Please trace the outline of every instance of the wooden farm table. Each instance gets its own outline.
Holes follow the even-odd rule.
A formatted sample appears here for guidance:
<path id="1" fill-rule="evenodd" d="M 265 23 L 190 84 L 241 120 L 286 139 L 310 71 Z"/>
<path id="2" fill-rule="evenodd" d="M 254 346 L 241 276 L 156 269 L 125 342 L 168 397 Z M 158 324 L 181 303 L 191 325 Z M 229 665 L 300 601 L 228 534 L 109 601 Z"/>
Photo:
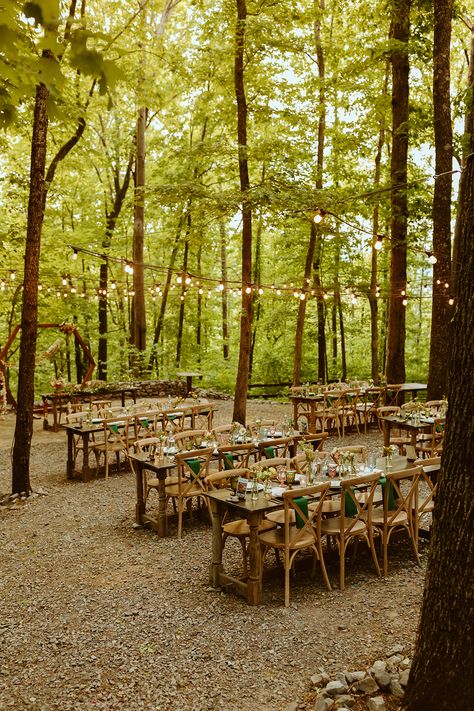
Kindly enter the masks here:
<path id="1" fill-rule="evenodd" d="M 402 417 L 396 416 L 384 416 L 379 419 L 383 422 L 384 442 L 384 446 L 388 447 L 390 443 L 390 435 L 392 427 L 396 427 L 409 433 L 410 437 L 410 444 L 406 446 L 407 458 L 412 461 L 417 458 L 416 451 L 416 440 L 418 434 L 432 430 L 433 424 L 432 422 L 420 421 L 414 422 L 411 420 L 407 420 Z"/>
<path id="2" fill-rule="evenodd" d="M 210 565 L 210 584 L 214 587 L 234 587 L 237 593 L 245 597 L 249 605 L 257 605 L 261 603 L 262 591 L 261 568 L 261 549 L 258 539 L 258 529 L 263 517 L 266 512 L 278 509 L 283 506 L 283 501 L 266 500 L 260 491 L 257 501 L 252 501 L 250 495 L 237 503 L 230 502 L 229 498 L 232 494 L 231 490 L 221 489 L 204 494 L 209 499 L 212 515 L 212 561 Z M 249 556 L 249 574 L 246 582 L 225 572 L 222 557 L 222 523 L 223 515 L 228 509 L 234 514 L 246 519 L 249 525 L 250 531 L 248 552 Z"/>
<path id="3" fill-rule="evenodd" d="M 293 404 L 293 418 L 296 428 L 299 429 L 298 424 L 298 420 L 303 417 L 307 422 L 309 432 L 316 432 L 316 422 L 317 418 L 316 413 L 324 398 L 324 395 L 291 395 L 290 398 Z"/>
<path id="4" fill-rule="evenodd" d="M 125 386 L 109 389 L 90 391 L 83 389 L 69 393 L 54 393 L 42 394 L 44 417 L 43 425 L 44 429 L 50 429 L 54 432 L 58 431 L 60 426 L 60 418 L 65 404 L 71 401 L 76 401 L 91 402 L 93 398 L 108 396 L 120 395 L 122 406 L 125 406 L 125 398 L 128 392 L 135 403 L 138 387 L 134 386 Z M 48 421 L 49 407 L 48 403 L 50 404 L 53 420 L 52 426 Z"/>
<path id="5" fill-rule="evenodd" d="M 200 379 L 202 378 L 202 373 L 198 372 L 186 372 L 180 371 L 182 372 L 177 372 L 177 376 L 186 379 L 187 394 L 188 393 L 192 391 L 192 381 L 193 377 L 196 377 Z"/>
<path id="6" fill-rule="evenodd" d="M 423 391 L 427 389 L 427 384 L 412 382 L 407 383 L 386 385 L 385 398 L 385 404 L 395 404 L 399 405 L 404 403 L 405 394 L 411 393 L 412 399 L 416 398 L 419 391 Z"/>
<path id="7" fill-rule="evenodd" d="M 165 480 L 169 475 L 170 471 L 176 468 L 176 463 L 170 459 L 165 457 L 155 462 L 155 460 L 150 460 L 146 453 L 140 454 L 128 454 L 129 461 L 130 459 L 136 478 L 136 500 L 135 515 L 136 523 L 140 525 L 150 525 L 157 532 L 160 537 L 164 537 L 168 535 L 168 519 L 166 509 L 166 501 Z M 145 491 L 145 470 L 153 472 L 158 480 L 158 513 L 157 518 L 146 512 Z"/>
<path id="8" fill-rule="evenodd" d="M 84 482 L 89 482 L 92 478 L 92 471 L 89 465 L 89 458 L 91 451 L 90 445 L 91 439 L 94 434 L 103 431 L 103 426 L 95 424 L 83 424 L 82 426 L 74 425 L 64 425 L 67 435 L 67 466 L 66 473 L 67 479 L 79 478 Z M 75 464 L 74 455 L 74 438 L 80 437 L 82 441 L 82 468 L 77 468 Z"/>

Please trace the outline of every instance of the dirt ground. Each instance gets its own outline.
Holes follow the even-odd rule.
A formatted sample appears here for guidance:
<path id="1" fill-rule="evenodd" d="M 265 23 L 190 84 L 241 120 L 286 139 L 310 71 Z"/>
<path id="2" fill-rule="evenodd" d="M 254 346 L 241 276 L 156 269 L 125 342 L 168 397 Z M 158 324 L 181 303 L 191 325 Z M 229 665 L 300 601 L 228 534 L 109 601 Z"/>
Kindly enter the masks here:
<path id="1" fill-rule="evenodd" d="M 86 483 L 65 480 L 66 435 L 42 430 L 42 419 L 35 420 L 31 456 L 32 489 L 43 493 L 13 507 L 0 506 L 0 710 L 98 709 L 149 710 L 176 709 L 277 710 L 314 708 L 314 696 L 309 679 L 322 668 L 329 672 L 363 669 L 398 642 L 410 656 L 416 631 L 428 544 L 421 544 L 421 567 L 416 566 L 408 540 L 402 538 L 391 546 L 388 578 L 377 578 L 368 552 L 362 544 L 353 565 L 348 568 L 345 592 L 338 591 L 338 560 L 327 560 L 333 591 L 327 592 L 319 572 L 312 581 L 304 564 L 298 566 L 291 585 L 291 607 L 285 610 L 281 571 L 270 564 L 265 571 L 263 605 L 252 609 L 239 597 L 209 588 L 209 572 L 211 533 L 207 522 L 189 524 L 181 541 L 174 534 L 163 540 L 150 530 L 134 528 L 135 490 L 131 474 L 126 472 Z M 10 493 L 10 453 L 15 417 L 9 413 L 0 424 L 0 494 Z M 291 416 L 290 404 L 250 401 L 248 419 Z M 343 444 L 364 440 L 370 451 L 381 453 L 382 437 L 376 429 L 363 438 L 352 434 Z M 226 546 L 226 565 L 232 570 L 240 569 L 240 546 L 231 540 Z M 218 401 L 217 423 L 231 421 L 232 401 Z M 343 442 L 331 437 L 324 449 Z"/>

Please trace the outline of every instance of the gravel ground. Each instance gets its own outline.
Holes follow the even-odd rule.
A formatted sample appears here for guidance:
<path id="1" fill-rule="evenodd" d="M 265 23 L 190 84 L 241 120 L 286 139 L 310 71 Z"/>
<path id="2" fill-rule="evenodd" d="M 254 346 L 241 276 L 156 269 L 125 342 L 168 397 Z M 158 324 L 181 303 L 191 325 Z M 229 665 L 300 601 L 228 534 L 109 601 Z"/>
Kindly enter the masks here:
<path id="1" fill-rule="evenodd" d="M 263 605 L 252 609 L 240 598 L 208 588 L 211 530 L 205 523 L 194 523 L 179 542 L 175 535 L 161 541 L 154 532 L 134 528 L 134 483 L 129 472 L 86 483 L 65 481 L 66 434 L 41 431 L 41 421 L 35 421 L 31 460 L 32 489 L 48 492 L 13 508 L 0 507 L 0 709 L 50 709 L 197 710 L 285 710 L 294 701 L 302 708 L 313 708 L 314 698 L 308 678 L 322 668 L 329 671 L 364 668 L 398 642 L 411 654 L 419 611 L 427 548 L 421 543 L 422 568 L 415 565 L 407 538 L 392 545 L 387 579 L 377 579 L 365 546 L 361 545 L 354 566 L 348 569 L 345 591 L 327 591 L 319 573 L 312 581 L 300 565 L 292 582 L 291 607 L 285 610 L 281 571 L 266 570 Z M 10 492 L 10 454 L 13 414 L 0 423 L 0 493 Z M 292 415 L 288 404 L 250 401 L 247 417 Z M 239 567 L 240 545 L 228 540 L 225 557 L 229 568 Z M 381 453 L 382 437 L 376 431 L 363 438 L 370 450 Z M 218 423 L 231 420 L 232 402 L 219 401 Z M 338 585 L 338 561 L 327 561 L 333 586 Z M 331 449 L 338 440 L 332 437 L 324 449 Z M 343 442 L 348 445 L 357 438 L 350 436 Z"/>

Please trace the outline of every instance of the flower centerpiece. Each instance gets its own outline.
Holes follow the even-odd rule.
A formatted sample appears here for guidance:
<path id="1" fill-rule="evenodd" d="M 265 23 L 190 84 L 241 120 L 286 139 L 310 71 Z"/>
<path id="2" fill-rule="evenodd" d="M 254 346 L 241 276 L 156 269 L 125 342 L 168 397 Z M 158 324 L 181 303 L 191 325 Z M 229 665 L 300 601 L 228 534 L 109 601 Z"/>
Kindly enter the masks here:
<path id="1" fill-rule="evenodd" d="M 388 447 L 384 447 L 384 455 L 386 458 L 386 469 L 391 469 L 392 467 L 392 460 L 393 456 L 397 451 L 397 447 L 394 445 L 389 445 Z"/>

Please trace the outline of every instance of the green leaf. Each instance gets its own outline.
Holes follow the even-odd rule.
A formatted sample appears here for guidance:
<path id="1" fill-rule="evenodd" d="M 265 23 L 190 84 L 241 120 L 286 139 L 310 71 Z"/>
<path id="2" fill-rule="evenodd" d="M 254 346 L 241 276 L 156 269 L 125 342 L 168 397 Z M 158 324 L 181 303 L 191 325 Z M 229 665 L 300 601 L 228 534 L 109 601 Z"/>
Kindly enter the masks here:
<path id="1" fill-rule="evenodd" d="M 23 11 L 26 16 L 34 19 L 36 23 L 46 27 L 57 26 L 59 19 L 59 4 L 57 0 L 35 0 L 34 2 L 29 0 L 23 5 Z"/>
<path id="2" fill-rule="evenodd" d="M 103 59 L 101 53 L 95 50 L 89 50 L 83 47 L 80 51 L 72 53 L 71 60 L 71 65 L 85 75 L 97 77 L 101 76 L 102 72 Z"/>

